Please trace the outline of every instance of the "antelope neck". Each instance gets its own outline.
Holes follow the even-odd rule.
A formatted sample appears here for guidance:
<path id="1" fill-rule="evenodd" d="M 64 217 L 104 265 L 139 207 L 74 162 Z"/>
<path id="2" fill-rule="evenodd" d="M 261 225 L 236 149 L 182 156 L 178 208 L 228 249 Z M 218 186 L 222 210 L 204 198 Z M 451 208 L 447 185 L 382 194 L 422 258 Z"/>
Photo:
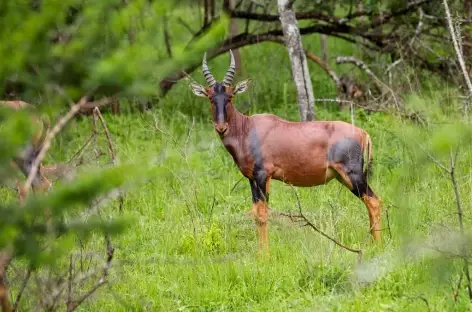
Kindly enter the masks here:
<path id="1" fill-rule="evenodd" d="M 235 107 L 232 102 L 229 102 L 227 106 L 228 124 L 229 132 L 227 136 L 223 139 L 223 143 L 226 138 L 231 139 L 239 139 L 248 135 L 248 121 L 249 117 L 242 114 Z"/>

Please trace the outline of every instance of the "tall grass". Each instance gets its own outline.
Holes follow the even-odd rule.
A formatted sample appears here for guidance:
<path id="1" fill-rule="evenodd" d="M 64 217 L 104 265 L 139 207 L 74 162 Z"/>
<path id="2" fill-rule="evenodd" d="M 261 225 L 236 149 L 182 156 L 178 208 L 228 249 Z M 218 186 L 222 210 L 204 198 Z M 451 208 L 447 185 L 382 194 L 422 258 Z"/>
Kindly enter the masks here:
<path id="1" fill-rule="evenodd" d="M 116 256 L 110 286 L 101 290 L 100 296 L 81 307 L 82 311 L 288 311 L 392 311 L 465 310 L 470 308 L 465 292 L 461 292 L 456 303 L 452 299 L 453 288 L 459 277 L 462 262 L 425 246 L 438 243 L 441 248 L 453 245 L 447 230 L 456 228 L 455 199 L 451 183 L 426 156 L 419 143 L 427 150 L 443 142 L 448 149 L 451 132 L 438 130 L 445 122 L 460 119 L 441 108 L 441 97 L 436 94 L 412 97 L 407 103 L 428 113 L 428 127 L 423 127 L 383 114 L 369 114 L 356 109 L 354 122 L 370 133 L 374 143 L 375 168 L 371 184 L 384 202 L 382 243 L 365 245 L 364 264 L 358 265 L 356 256 L 340 248 L 308 229 L 272 214 L 269 221 L 271 256 L 267 261 L 257 258 L 255 224 L 247 214 L 251 207 L 250 186 L 242 176 L 211 128 L 209 102 L 193 96 L 185 83 L 181 82 L 150 112 L 118 116 L 105 115 L 121 160 L 157 164 L 167 171 L 141 188 L 126 194 L 124 215 L 134 221 L 126 233 L 116 240 Z M 298 120 L 295 90 L 291 81 L 289 63 L 284 46 L 268 43 L 241 49 L 244 74 L 236 80 L 251 77 L 254 81 L 249 91 L 235 99 L 238 109 L 248 114 L 270 112 L 290 120 Z M 305 214 L 324 230 L 350 246 L 360 247 L 368 237 L 368 216 L 365 206 L 338 182 L 334 181 L 324 186 L 298 189 Z M 86 138 L 90 130 L 90 120 L 83 118 L 72 123 L 57 141 L 48 162 L 66 161 Z M 469 144 L 461 147 L 459 157 L 459 190 L 466 215 L 466 225 L 470 224 L 472 154 Z M 274 180 L 271 190 L 271 209 L 286 212 L 296 209 L 296 198 L 288 186 Z M 319 68 L 310 64 L 316 98 L 332 98 L 335 94 L 331 81 Z M 316 103 L 317 119 L 351 121 L 349 112 L 337 109 L 330 103 Z M 228 56 L 223 56 L 209 62 L 216 79 L 221 79 L 228 65 Z M 337 54 L 359 54 L 352 45 L 330 39 L 330 50 Z M 317 53 L 319 38 L 314 35 L 304 38 L 305 46 Z M 194 72 L 194 78 L 203 83 L 202 74 Z M 436 156 L 444 161 L 448 156 L 441 151 Z M 108 208 L 111 215 L 120 213 L 113 207 Z"/>

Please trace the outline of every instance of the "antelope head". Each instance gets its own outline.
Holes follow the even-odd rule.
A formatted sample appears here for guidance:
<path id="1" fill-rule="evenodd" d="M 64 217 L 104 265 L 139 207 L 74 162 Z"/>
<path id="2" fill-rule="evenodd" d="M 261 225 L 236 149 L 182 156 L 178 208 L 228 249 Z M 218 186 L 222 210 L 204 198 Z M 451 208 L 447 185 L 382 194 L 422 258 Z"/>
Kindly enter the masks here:
<path id="1" fill-rule="evenodd" d="M 195 95 L 202 97 L 206 97 L 210 100 L 213 120 L 215 130 L 220 136 L 224 136 L 228 129 L 228 123 L 231 117 L 228 109 L 232 104 L 232 98 L 236 95 L 246 91 L 252 79 L 248 79 L 238 82 L 235 87 L 231 87 L 235 72 L 235 60 L 232 51 L 230 50 L 231 59 L 229 68 L 226 73 L 223 82 L 217 82 L 208 67 L 206 60 L 206 52 L 204 55 L 202 65 L 202 71 L 208 86 L 206 88 L 195 82 L 190 83 L 190 88 Z"/>

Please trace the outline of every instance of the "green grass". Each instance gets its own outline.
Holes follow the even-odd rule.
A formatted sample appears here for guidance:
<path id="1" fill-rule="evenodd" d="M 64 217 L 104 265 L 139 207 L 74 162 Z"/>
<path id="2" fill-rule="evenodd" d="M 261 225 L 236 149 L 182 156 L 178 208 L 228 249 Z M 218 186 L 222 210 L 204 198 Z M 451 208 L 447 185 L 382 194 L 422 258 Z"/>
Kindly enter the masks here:
<path id="1" fill-rule="evenodd" d="M 192 96 L 185 82 L 176 85 L 168 96 L 147 113 L 117 116 L 105 115 L 121 162 L 133 162 L 165 168 L 165 173 L 126 194 L 123 216 L 132 221 L 126 232 L 114 239 L 116 250 L 110 285 L 101 289 L 94 298 L 80 307 L 82 311 L 403 311 L 445 310 L 454 311 L 471 310 L 464 288 L 455 304 L 452 299 L 452 288 L 457 282 L 462 262 L 421 248 L 435 236 L 431 241 L 451 247 L 455 246 L 443 232 L 447 228 L 457 228 L 453 187 L 432 162 L 428 161 L 413 139 L 423 143 L 428 142 L 428 131 L 390 116 L 356 111 L 355 123 L 368 131 L 374 142 L 375 166 L 371 184 L 383 201 L 383 244 L 376 245 L 367 240 L 362 265 L 357 264 L 357 256 L 336 246 L 320 235 L 273 214 L 269 223 L 271 255 L 269 259 L 258 258 L 255 224 L 246 213 L 252 207 L 249 184 L 244 179 L 232 190 L 242 176 L 211 127 L 209 101 Z M 254 81 L 249 91 L 236 99 L 236 106 L 247 114 L 269 112 L 291 120 L 299 119 L 286 49 L 279 45 L 268 43 L 242 49 L 243 75 L 236 80 L 251 77 Z M 315 224 L 350 247 L 361 248 L 368 237 L 368 216 L 365 206 L 337 181 L 324 186 L 298 189 L 304 211 Z M 90 119 L 82 118 L 71 123 L 67 129 L 56 141 L 47 162 L 66 161 L 87 138 L 91 128 Z M 466 217 L 466 229 L 470 223 L 472 154 L 469 145 L 461 147 L 458 166 L 459 188 Z M 290 187 L 274 180 L 271 190 L 271 206 L 274 211 L 296 211 L 296 198 Z M 335 94 L 331 81 L 318 67 L 309 64 L 316 98 L 333 98 Z M 317 119 L 350 121 L 350 112 L 338 110 L 332 103 L 317 103 Z M 330 50 L 337 55 L 355 55 L 359 52 L 352 46 L 336 40 L 330 42 Z M 209 62 L 216 79 L 221 79 L 227 67 L 229 57 L 223 56 Z M 304 37 L 307 48 L 319 53 L 319 36 Z M 114 204 L 105 209 L 113 217 L 121 216 Z M 98 249 L 104 244 L 98 236 L 88 247 Z M 10 192 L 2 190 L 2 198 L 13 198 Z M 203 83 L 202 75 L 195 71 L 194 78 Z"/>
<path id="2" fill-rule="evenodd" d="M 139 310 L 238 311 L 242 310 L 261 311 L 391 311 L 428 310 L 423 298 L 435 309 L 464 311 L 469 305 L 463 289 L 456 305 L 452 301 L 452 286 L 457 278 L 461 262 L 421 251 L 431 235 L 437 234 L 440 223 L 456 229 L 454 192 L 449 181 L 443 178 L 433 163 L 422 160 L 422 151 L 404 143 L 412 138 L 407 130 L 416 131 L 413 138 L 421 142 L 427 135 L 414 126 L 387 116 L 357 112 L 355 121 L 370 133 L 374 142 L 375 169 L 371 184 L 384 201 L 383 228 L 387 228 L 386 209 L 388 213 L 391 236 L 386 229 L 383 234 L 384 242 L 377 246 L 368 241 L 365 250 L 363 269 L 357 265 L 357 256 L 339 248 L 311 230 L 274 215 L 270 220 L 270 259 L 258 259 L 254 221 L 245 214 L 251 207 L 251 196 L 247 181 L 243 180 L 231 191 L 241 175 L 207 121 L 198 120 L 192 125 L 192 117 L 174 111 L 172 115 L 164 108 L 140 115 L 105 117 L 115 140 L 120 160 L 156 165 L 166 169 L 166 173 L 156 177 L 140 188 L 131 190 L 126 196 L 124 216 L 133 221 L 127 231 L 114 241 L 117 247 L 115 268 L 112 274 L 111 289 L 103 288 L 98 297 L 83 306 L 82 310 L 122 311 Z M 298 189 L 305 212 L 317 225 L 349 246 L 361 247 L 367 238 L 368 219 L 365 206 L 338 182 L 334 181 L 325 186 Z M 90 129 L 90 119 L 74 123 L 58 141 L 51 158 L 66 160 L 86 137 Z M 470 149 L 462 149 L 459 162 L 460 188 L 464 209 L 469 209 L 472 197 L 470 192 L 472 160 Z M 271 206 L 274 211 L 295 211 L 297 203 L 291 188 L 274 180 L 271 192 Z M 333 113 L 318 105 L 318 114 L 327 118 L 349 120 L 347 112 Z M 297 114 L 294 104 L 280 105 L 273 110 Z M 188 98 L 194 106 L 209 107 L 205 100 Z M 403 257 L 407 247 L 418 252 L 416 256 Z M 110 207 L 108 213 L 117 217 L 116 207 Z M 91 244 L 100 247 L 101 239 Z"/>

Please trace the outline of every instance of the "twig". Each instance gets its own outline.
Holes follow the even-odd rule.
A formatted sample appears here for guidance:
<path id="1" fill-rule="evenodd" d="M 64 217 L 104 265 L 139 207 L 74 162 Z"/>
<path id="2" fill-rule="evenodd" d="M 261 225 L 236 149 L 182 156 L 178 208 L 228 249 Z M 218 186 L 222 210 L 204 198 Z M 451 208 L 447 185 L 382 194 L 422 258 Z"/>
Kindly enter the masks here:
<path id="1" fill-rule="evenodd" d="M 343 244 L 334 238 L 324 232 L 311 222 L 303 213 L 300 199 L 298 193 L 293 185 L 289 184 L 296 196 L 299 211 L 299 215 L 293 215 L 290 213 L 280 213 L 280 215 L 290 218 L 290 220 L 295 222 L 295 219 L 300 219 L 305 222 L 305 226 L 308 226 L 314 230 L 340 247 L 354 253 L 358 253 L 358 262 L 361 262 L 363 253 L 362 249 L 357 249 L 349 247 Z"/>
<path id="2" fill-rule="evenodd" d="M 244 178 L 246 177 L 242 176 L 234 185 L 230 191 L 230 194 L 234 191 L 237 186 L 243 179 Z"/>
<path id="3" fill-rule="evenodd" d="M 456 303 L 460 290 L 460 289 L 462 282 L 463 276 L 463 272 L 461 272 L 460 275 L 457 285 L 457 287 L 453 294 L 453 298 Z"/>
<path id="4" fill-rule="evenodd" d="M 85 142 L 70 158 L 66 163 L 67 164 L 71 163 L 76 157 L 82 154 L 83 150 L 85 150 L 85 149 L 95 137 L 95 132 L 93 132 Z"/>
<path id="5" fill-rule="evenodd" d="M 392 95 L 395 101 L 396 106 L 399 111 L 400 107 L 395 94 L 393 90 L 378 78 L 369 68 L 364 62 L 352 56 L 347 56 L 345 57 L 337 57 L 335 61 L 339 64 L 348 63 L 352 63 L 363 70 L 374 82 L 377 87 L 382 93 L 385 89 L 389 91 Z"/>
<path id="6" fill-rule="evenodd" d="M 467 71 L 462 53 L 455 33 L 449 8 L 447 2 L 447 0 L 443 0 L 443 4 L 445 9 L 446 17 L 448 24 L 449 29 L 458 60 L 467 86 L 469 90 L 470 99 L 472 97 L 472 83 L 468 74 Z M 468 102 L 464 106 L 464 112 L 467 119 L 468 116 Z M 472 300 L 472 293 L 470 293 L 471 297 Z"/>
<path id="7" fill-rule="evenodd" d="M 60 119 L 47 135 L 45 139 L 44 143 L 38 155 L 34 161 L 32 165 L 31 170 L 25 183 L 24 188 L 27 193 L 33 181 L 36 177 L 39 167 L 51 145 L 51 143 L 54 138 L 62 129 L 65 125 L 80 109 L 83 106 L 87 103 L 87 96 L 83 96 L 78 103 L 73 105 L 67 114 Z M 108 101 L 108 99 L 105 100 Z"/>
<path id="8" fill-rule="evenodd" d="M 398 59 L 388 66 L 386 70 L 385 69 L 385 73 L 388 73 L 395 67 L 403 61 L 403 58 L 400 58 Z"/>
<path id="9" fill-rule="evenodd" d="M 415 30 L 415 33 L 411 40 L 410 40 L 409 44 L 410 48 L 413 44 L 415 40 L 419 35 L 421 31 L 423 24 L 424 11 L 423 10 L 420 6 L 418 9 L 419 13 L 419 18 L 417 26 Z"/>
<path id="10" fill-rule="evenodd" d="M 450 176 L 453 186 L 456 201 L 456 205 L 461 235 L 464 235 L 463 213 L 460 196 L 458 189 L 457 181 L 455 175 L 456 162 L 459 148 L 457 147 L 454 155 L 451 150 L 450 167 Z M 462 250 L 464 262 L 464 272 L 466 277 L 468 290 L 469 298 L 472 302 L 472 288 L 469 267 L 469 262 L 466 253 L 467 252 L 466 247 L 462 245 Z"/>
<path id="11" fill-rule="evenodd" d="M 181 18 L 182 17 L 177 17 L 177 21 L 185 28 L 186 28 L 194 37 L 196 33 L 193 30 L 186 21 Z"/>
<path id="12" fill-rule="evenodd" d="M 427 306 L 428 311 L 431 311 L 431 308 L 427 299 L 422 296 L 413 296 L 415 297 L 403 296 L 405 297 L 411 301 L 417 300 L 421 300 L 424 304 L 425 302 L 426 308 Z"/>
<path id="13" fill-rule="evenodd" d="M 101 123 L 104 129 L 107 140 L 108 146 L 112 160 L 114 166 L 117 166 L 116 154 L 115 149 L 114 149 L 111 135 L 104 119 L 98 107 L 95 107 L 93 113 L 96 117 L 97 116 Z M 123 211 L 124 199 L 122 192 L 118 189 L 119 203 L 119 212 Z"/>
<path id="14" fill-rule="evenodd" d="M 33 270 L 31 266 L 29 267 L 28 268 L 26 274 L 23 280 L 19 291 L 16 297 L 13 307 L 13 311 L 17 311 L 22 295 L 27 285 L 30 278 L 31 274 Z"/>
<path id="15" fill-rule="evenodd" d="M 167 53 L 170 59 L 171 57 L 172 59 L 172 51 L 171 46 L 170 37 L 168 29 L 168 19 L 166 15 L 163 18 L 164 27 L 163 28 L 165 45 L 166 47 Z"/>
<path id="16" fill-rule="evenodd" d="M 72 293 L 73 275 L 73 262 L 72 255 L 71 253 L 70 258 L 69 272 L 68 285 L 68 292 L 67 297 L 66 306 L 68 306 L 72 304 Z"/>
<path id="17" fill-rule="evenodd" d="M 88 298 L 96 291 L 102 286 L 108 282 L 107 277 L 109 268 L 110 268 L 114 253 L 114 249 L 111 244 L 107 234 L 107 256 L 105 264 L 103 269 L 102 274 L 98 282 L 86 293 L 82 296 L 76 300 L 71 301 L 71 303 L 67 305 L 67 312 L 71 312 L 74 311 Z"/>
<path id="18" fill-rule="evenodd" d="M 337 74 L 330 68 L 328 64 L 313 53 L 305 49 L 305 53 L 307 57 L 307 58 L 316 63 L 332 78 L 338 88 L 341 85 L 340 80 Z"/>

